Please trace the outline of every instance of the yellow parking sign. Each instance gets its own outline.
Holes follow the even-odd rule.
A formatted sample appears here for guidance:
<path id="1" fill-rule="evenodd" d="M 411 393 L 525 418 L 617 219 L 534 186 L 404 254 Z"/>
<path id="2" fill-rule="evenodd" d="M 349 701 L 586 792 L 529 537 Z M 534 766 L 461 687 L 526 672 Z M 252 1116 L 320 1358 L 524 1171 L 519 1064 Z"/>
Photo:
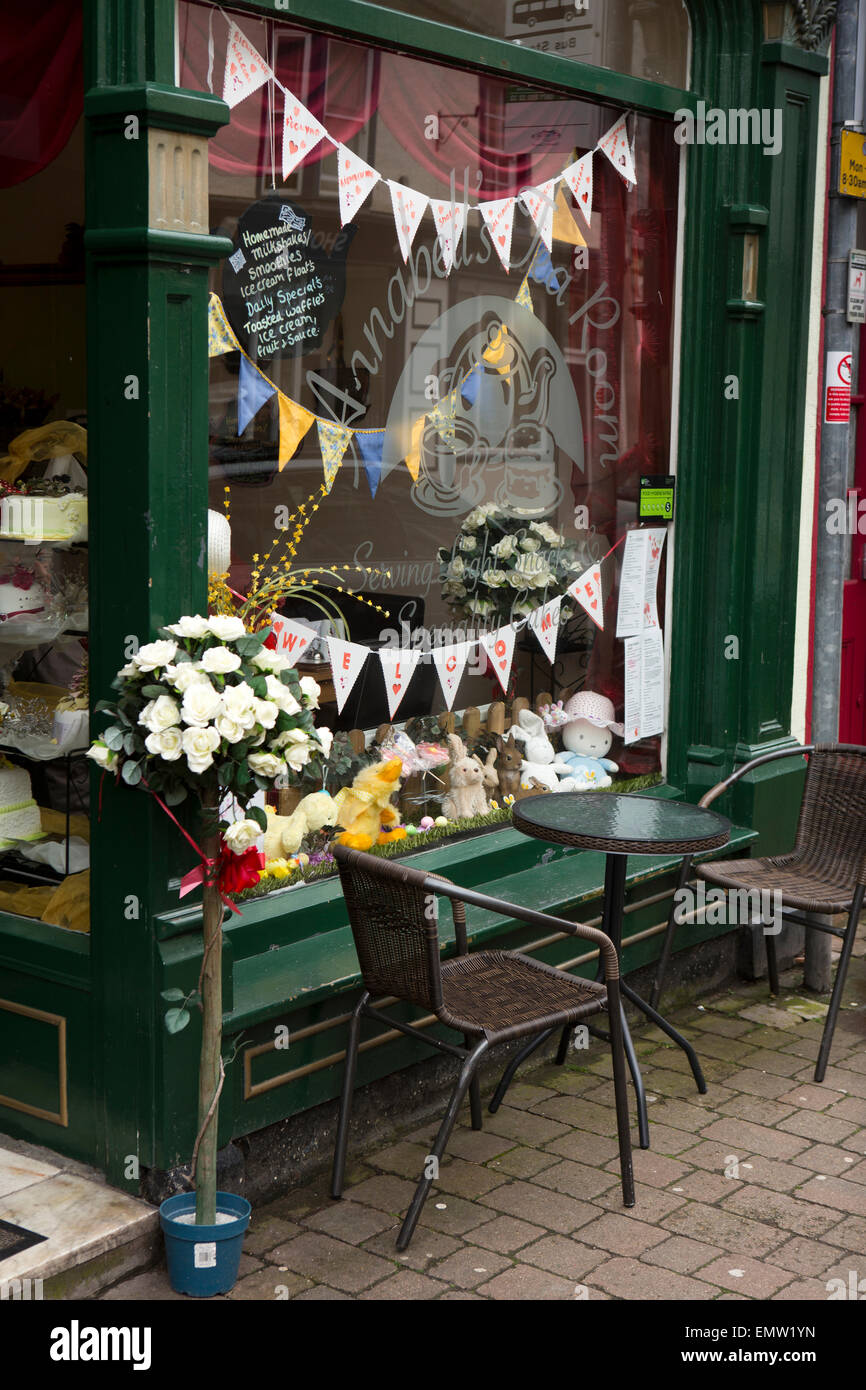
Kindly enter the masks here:
<path id="1" fill-rule="evenodd" d="M 866 198 L 866 138 L 862 133 L 842 130 L 841 136 L 839 193 L 856 198 Z"/>

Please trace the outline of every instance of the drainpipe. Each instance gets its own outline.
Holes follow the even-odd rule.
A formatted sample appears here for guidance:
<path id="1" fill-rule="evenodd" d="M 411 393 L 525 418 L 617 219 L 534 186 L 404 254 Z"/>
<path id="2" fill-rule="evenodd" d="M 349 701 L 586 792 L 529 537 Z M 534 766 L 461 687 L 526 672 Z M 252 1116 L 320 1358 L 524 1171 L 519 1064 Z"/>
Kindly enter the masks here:
<path id="1" fill-rule="evenodd" d="M 822 423 L 818 496 L 811 738 L 814 743 L 839 741 L 839 716 L 843 588 L 849 564 L 849 538 L 843 534 L 830 534 L 826 524 L 829 502 L 846 498 L 854 440 L 853 423 Z M 857 59 L 860 0 L 838 0 L 834 48 L 830 151 L 830 183 L 824 307 L 824 391 L 820 400 L 823 420 L 828 352 L 848 353 L 855 364 L 857 326 L 847 322 L 848 253 L 856 244 L 857 199 L 837 194 L 841 129 L 854 126 L 857 94 Z M 829 991 L 831 971 L 830 937 L 823 932 L 806 933 L 804 985 L 820 993 Z"/>

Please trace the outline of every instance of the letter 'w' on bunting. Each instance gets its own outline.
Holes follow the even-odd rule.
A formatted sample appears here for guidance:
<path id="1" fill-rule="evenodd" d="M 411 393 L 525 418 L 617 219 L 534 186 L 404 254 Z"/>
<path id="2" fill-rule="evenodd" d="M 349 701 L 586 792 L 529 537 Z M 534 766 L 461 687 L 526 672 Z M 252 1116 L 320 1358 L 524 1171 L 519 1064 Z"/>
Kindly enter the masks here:
<path id="1" fill-rule="evenodd" d="M 528 625 L 533 632 L 549 662 L 554 663 L 559 629 L 560 609 L 563 595 L 558 595 L 528 615 Z"/>
<path id="2" fill-rule="evenodd" d="M 629 144 L 626 117 L 622 116 L 599 141 L 597 148 L 604 153 L 624 180 L 632 186 L 637 183 L 631 148 Z"/>
<path id="3" fill-rule="evenodd" d="M 333 681 L 338 712 L 342 712 L 345 704 L 370 653 L 367 647 L 343 641 L 329 636 L 327 640 Z"/>
<path id="4" fill-rule="evenodd" d="M 508 625 L 488 634 L 482 634 L 479 639 L 488 657 L 503 690 L 506 694 L 511 670 L 516 634 L 513 625 Z"/>
<path id="5" fill-rule="evenodd" d="M 328 422 L 317 418 L 316 421 L 323 464 L 326 489 L 330 491 L 353 433 L 351 429 L 336 422 Z"/>
<path id="6" fill-rule="evenodd" d="M 478 203 L 478 209 L 487 227 L 491 241 L 506 272 L 510 272 L 510 259 L 515 203 L 514 196 L 503 199 Z"/>
<path id="7" fill-rule="evenodd" d="M 446 274 L 450 274 L 453 267 L 455 247 L 462 234 L 466 215 L 466 205 L 445 201 L 431 200 L 431 206 Z"/>
<path id="8" fill-rule="evenodd" d="M 593 621 L 601 630 L 604 626 L 602 604 L 601 572 L 600 567 L 597 563 L 580 575 L 566 591 L 588 614 Z"/>
<path id="9" fill-rule="evenodd" d="M 232 20 L 230 22 L 224 76 L 223 99 L 231 109 L 254 92 L 273 76 L 269 66 Z"/>
<path id="10" fill-rule="evenodd" d="M 251 420 L 268 399 L 274 394 L 276 389 L 243 354 L 240 359 L 240 368 L 238 382 L 237 411 L 238 417 L 238 436 L 242 435 Z"/>
<path id="11" fill-rule="evenodd" d="M 340 144 L 338 148 L 338 187 L 341 222 L 343 226 L 352 221 L 355 214 L 369 195 L 381 176 L 377 171 L 344 145 Z"/>
<path id="12" fill-rule="evenodd" d="M 316 417 L 302 406 L 286 397 L 283 393 L 278 392 L 279 420 L 279 444 L 278 471 L 281 471 L 294 455 L 301 441 L 305 436 Z"/>
<path id="13" fill-rule="evenodd" d="M 282 178 L 286 181 L 297 166 L 319 143 L 328 133 L 325 129 L 306 107 L 289 92 L 286 92 L 284 106 L 282 155 Z"/>
<path id="14" fill-rule="evenodd" d="M 593 193 L 592 151 L 589 152 L 565 169 L 562 176 L 570 189 L 587 226 L 591 224 Z"/>
<path id="15" fill-rule="evenodd" d="M 427 195 L 392 181 L 388 181 L 390 190 L 398 242 L 404 262 L 408 262 L 409 253 L 416 233 L 429 200 Z"/>
<path id="16" fill-rule="evenodd" d="M 378 652 L 385 681 L 389 712 L 389 717 L 393 718 L 406 692 L 419 659 L 420 651 L 407 649 L 384 648 Z"/>
<path id="17" fill-rule="evenodd" d="M 556 186 L 558 179 L 550 180 L 536 188 L 528 188 L 523 190 L 521 195 L 523 203 L 532 219 L 548 251 L 552 249 L 552 234 L 555 205 Z"/>
<path id="18" fill-rule="evenodd" d="M 451 710 L 469 655 L 474 645 L 471 641 L 439 647 L 433 647 L 432 652 L 433 660 L 439 679 L 447 709 Z"/>
<path id="19" fill-rule="evenodd" d="M 276 614 L 271 614 L 271 629 L 277 640 L 276 652 L 289 660 L 291 665 L 295 665 L 311 642 L 318 637 L 317 629 Z"/>

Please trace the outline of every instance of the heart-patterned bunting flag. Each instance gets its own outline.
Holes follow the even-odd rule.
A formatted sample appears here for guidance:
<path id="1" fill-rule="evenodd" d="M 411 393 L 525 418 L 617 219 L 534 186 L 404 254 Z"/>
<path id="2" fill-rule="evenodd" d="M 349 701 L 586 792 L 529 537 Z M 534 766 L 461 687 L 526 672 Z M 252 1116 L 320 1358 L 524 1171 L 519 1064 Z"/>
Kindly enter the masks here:
<path id="1" fill-rule="evenodd" d="M 597 146 L 608 158 L 622 178 L 632 186 L 637 183 L 632 153 L 628 138 L 626 117 L 622 116 L 599 141 Z"/>
<path id="2" fill-rule="evenodd" d="M 273 77 L 271 69 L 258 52 L 234 23 L 230 21 L 224 77 L 223 100 L 232 108 L 254 92 Z"/>
<path id="3" fill-rule="evenodd" d="M 507 693 L 513 657 L 516 633 L 513 625 L 508 625 L 491 633 L 480 635 L 480 641 L 492 665 L 503 691 Z"/>
<path id="4" fill-rule="evenodd" d="M 389 717 L 393 718 L 405 694 L 419 660 L 420 654 L 418 650 L 384 648 L 378 651 L 385 681 L 389 712 Z"/>
<path id="5" fill-rule="evenodd" d="M 592 152 L 583 156 L 564 170 L 562 176 L 572 192 L 579 210 L 588 227 L 591 223 L 593 191 Z"/>
<path id="6" fill-rule="evenodd" d="M 515 202 L 514 196 L 503 199 L 478 203 L 478 209 L 487 227 L 492 244 L 506 272 L 510 272 L 510 260 Z"/>
<path id="7" fill-rule="evenodd" d="M 454 261 L 454 250 L 463 232 L 467 205 L 435 200 L 430 200 L 446 275 L 450 275 Z"/>
<path id="8" fill-rule="evenodd" d="M 404 262 L 408 262 L 411 246 L 429 200 L 426 195 L 396 182 L 389 181 L 398 242 Z"/>
<path id="9" fill-rule="evenodd" d="M 467 661 L 474 645 L 471 641 L 432 648 L 432 656 L 446 704 L 447 710 L 451 710 Z"/>
<path id="10" fill-rule="evenodd" d="M 282 174 L 285 182 L 297 166 L 306 156 L 327 135 L 327 131 L 305 106 L 289 92 L 286 92 L 284 108 L 282 154 Z"/>
<path id="11" fill-rule="evenodd" d="M 555 660 L 562 595 L 558 595 L 529 614 L 528 625 L 536 637 L 544 653 L 552 665 Z"/>
<path id="12" fill-rule="evenodd" d="M 368 648 L 329 636 L 327 640 L 333 681 L 338 712 L 342 711 L 369 654 Z"/>
<path id="13" fill-rule="evenodd" d="M 602 605 L 601 573 L 599 564 L 595 564 L 586 571 L 568 588 L 567 592 L 587 613 L 600 629 L 604 628 Z"/>
<path id="14" fill-rule="evenodd" d="M 271 614 L 271 629 L 277 640 L 276 653 L 290 660 L 291 666 L 295 665 L 311 642 L 318 636 L 316 629 L 277 614 Z"/>
<path id="15" fill-rule="evenodd" d="M 358 210 L 372 191 L 381 176 L 377 171 L 344 145 L 340 144 L 338 148 L 338 187 L 341 221 L 344 226 L 351 221 Z"/>
<path id="16" fill-rule="evenodd" d="M 536 226 L 541 237 L 548 251 L 552 249 L 552 233 L 555 204 L 556 187 L 558 180 L 553 179 L 535 188 L 524 189 L 521 195 L 523 203 Z"/>

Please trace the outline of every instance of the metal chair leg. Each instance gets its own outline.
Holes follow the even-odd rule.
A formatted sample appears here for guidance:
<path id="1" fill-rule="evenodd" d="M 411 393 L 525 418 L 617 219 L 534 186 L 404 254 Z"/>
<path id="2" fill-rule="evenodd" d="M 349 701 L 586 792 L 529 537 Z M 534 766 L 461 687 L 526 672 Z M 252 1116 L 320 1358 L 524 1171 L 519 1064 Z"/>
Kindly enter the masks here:
<path id="1" fill-rule="evenodd" d="M 508 1064 L 497 1086 L 488 1108 L 491 1114 L 495 1114 L 501 1104 L 517 1070 L 531 1054 L 553 1035 L 554 1029 L 547 1029 L 532 1038 L 519 1050 Z"/>
<path id="2" fill-rule="evenodd" d="M 775 935 L 764 933 L 765 946 L 767 959 L 769 988 L 772 995 L 778 997 L 780 993 L 780 988 Z"/>
<path id="3" fill-rule="evenodd" d="M 470 1082 L 469 1091 L 471 1126 L 474 1131 L 481 1131 L 483 1127 L 483 1117 L 479 1079 L 476 1073 Z M 473 1046 L 473 1041 L 468 1035 L 464 1035 L 464 1042 L 468 1052 Z"/>
<path id="4" fill-rule="evenodd" d="M 348 1130 L 352 1106 L 358 1049 L 360 1036 L 360 1023 L 362 1014 L 370 998 L 370 993 L 363 992 L 353 1012 L 349 1028 L 345 1065 L 332 1176 L 331 1192 L 332 1198 L 339 1199 L 343 1191 L 347 1146 Z"/>
<path id="5" fill-rule="evenodd" d="M 410 1242 L 422 1209 L 434 1179 L 425 1172 L 431 1158 L 441 1160 L 465 1094 L 476 1072 L 479 1063 L 489 1046 L 487 1039 L 481 1039 L 464 1063 L 431 1152 L 425 1164 L 425 1171 L 419 1183 L 397 1239 L 397 1250 L 404 1251 Z"/>
<path id="6" fill-rule="evenodd" d="M 623 1200 L 625 1207 L 634 1207 L 635 1198 L 629 1118 L 627 1081 L 625 1067 L 623 1017 L 620 1001 L 618 981 L 608 982 L 608 1012 L 610 1028 L 610 1040 L 612 1060 Z"/>
<path id="7" fill-rule="evenodd" d="M 825 1075 L 848 970 L 856 935 L 864 894 L 864 886 L 858 886 L 853 901 L 841 950 L 815 1071 L 815 1081 L 819 1083 L 823 1081 Z"/>
<path id="8" fill-rule="evenodd" d="M 672 900 L 669 917 L 650 998 L 650 1005 L 657 1009 L 672 950 L 677 924 L 675 920 L 676 898 Z M 691 870 L 693 856 L 686 855 L 682 862 L 676 891 L 683 888 L 686 884 Z"/>
<path id="9" fill-rule="evenodd" d="M 566 1025 L 562 1030 L 555 1060 L 557 1065 L 564 1065 L 567 1056 L 570 1039 L 574 1031 L 575 1025 Z"/>

